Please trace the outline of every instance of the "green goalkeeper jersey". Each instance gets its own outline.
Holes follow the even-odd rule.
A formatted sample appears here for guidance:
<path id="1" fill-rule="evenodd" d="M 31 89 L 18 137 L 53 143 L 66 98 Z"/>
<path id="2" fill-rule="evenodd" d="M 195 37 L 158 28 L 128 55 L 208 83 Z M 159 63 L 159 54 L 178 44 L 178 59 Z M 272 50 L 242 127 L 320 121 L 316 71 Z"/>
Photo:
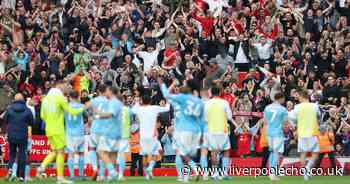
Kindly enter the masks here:
<path id="1" fill-rule="evenodd" d="M 46 136 L 63 135 L 64 137 L 65 133 L 64 120 L 64 112 L 68 112 L 68 113 L 73 115 L 77 115 L 83 112 L 84 108 L 76 109 L 70 107 L 68 102 L 66 98 L 60 90 L 56 88 L 52 88 L 44 98 L 42 102 L 40 115 L 42 119 L 45 123 Z"/>

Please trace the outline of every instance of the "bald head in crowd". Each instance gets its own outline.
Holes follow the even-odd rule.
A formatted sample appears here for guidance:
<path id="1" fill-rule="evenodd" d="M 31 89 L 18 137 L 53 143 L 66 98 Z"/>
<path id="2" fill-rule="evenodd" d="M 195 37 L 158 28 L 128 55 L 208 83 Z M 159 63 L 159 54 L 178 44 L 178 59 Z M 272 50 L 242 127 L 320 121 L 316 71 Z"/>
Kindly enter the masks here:
<path id="1" fill-rule="evenodd" d="M 24 101 L 24 97 L 23 94 L 19 93 L 17 93 L 14 98 L 15 101 Z"/>

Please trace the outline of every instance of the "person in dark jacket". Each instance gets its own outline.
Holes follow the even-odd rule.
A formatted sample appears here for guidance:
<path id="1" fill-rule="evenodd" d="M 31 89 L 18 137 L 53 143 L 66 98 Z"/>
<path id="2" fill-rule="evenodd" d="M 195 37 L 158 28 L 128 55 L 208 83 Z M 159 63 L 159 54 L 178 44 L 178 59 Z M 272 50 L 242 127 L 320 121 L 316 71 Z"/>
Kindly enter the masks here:
<path id="1" fill-rule="evenodd" d="M 240 71 L 248 71 L 251 66 L 251 62 L 250 64 L 251 59 L 249 53 L 249 49 L 250 45 L 248 40 L 243 33 L 241 34 L 240 34 L 238 39 L 229 41 L 234 45 L 233 59 L 235 62 L 235 67 Z"/>
<path id="2" fill-rule="evenodd" d="M 14 102 L 8 107 L 4 118 L 8 125 L 7 129 L 9 148 L 9 161 L 8 165 L 9 171 L 9 176 L 12 176 L 12 167 L 17 157 L 18 168 L 17 175 L 20 181 L 24 181 L 26 159 L 26 153 L 28 141 L 28 135 L 31 131 L 31 129 L 33 122 L 33 116 L 31 111 L 26 105 L 24 98 L 22 94 L 19 93 L 15 95 Z"/>

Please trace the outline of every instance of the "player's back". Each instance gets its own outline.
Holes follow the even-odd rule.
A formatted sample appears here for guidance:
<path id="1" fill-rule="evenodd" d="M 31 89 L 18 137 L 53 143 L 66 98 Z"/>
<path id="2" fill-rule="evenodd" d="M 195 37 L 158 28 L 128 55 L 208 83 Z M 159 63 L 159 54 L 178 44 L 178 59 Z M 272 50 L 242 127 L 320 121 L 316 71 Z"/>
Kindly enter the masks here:
<path id="1" fill-rule="evenodd" d="M 110 137 L 108 138 L 116 139 L 120 138 L 121 120 L 121 112 L 123 105 L 121 101 L 120 102 L 117 98 L 113 98 L 109 100 L 109 108 L 108 112 L 112 113 L 112 118 L 108 119 L 111 121 L 106 125 L 106 130 L 109 132 L 106 132 L 106 136 Z"/>
<path id="2" fill-rule="evenodd" d="M 213 98 L 206 102 L 205 107 L 205 116 L 207 121 L 208 127 L 208 132 L 211 133 L 228 133 L 228 121 L 227 117 L 226 108 L 230 108 L 228 102 L 225 100 L 218 98 Z"/>
<path id="3" fill-rule="evenodd" d="M 162 112 L 165 112 L 169 110 L 169 106 L 165 107 L 162 107 L 154 105 L 147 105 L 143 106 L 137 105 L 132 108 L 132 112 L 136 115 L 140 123 L 140 138 L 143 139 L 147 139 L 155 137 L 157 134 L 155 126 L 157 121 L 158 114 Z"/>
<path id="4" fill-rule="evenodd" d="M 288 117 L 288 112 L 286 108 L 279 104 L 275 103 L 274 103 L 267 106 L 264 111 L 264 118 L 267 122 L 267 135 L 270 136 L 283 136 L 283 132 L 282 127 L 284 122 L 287 121 Z"/>
<path id="5" fill-rule="evenodd" d="M 320 112 L 319 111 L 318 105 L 314 103 L 305 102 L 299 104 L 295 106 L 294 113 L 297 123 L 297 131 L 298 137 L 310 137 L 314 136 L 319 135 L 318 116 Z"/>
<path id="6" fill-rule="evenodd" d="M 66 135 L 71 136 L 83 136 L 84 134 L 84 129 L 83 114 L 76 115 L 72 115 L 68 113 L 65 113 L 65 119 Z M 76 102 L 73 102 L 69 103 L 70 107 L 77 109 L 83 108 L 84 106 L 85 105 Z"/>
<path id="7" fill-rule="evenodd" d="M 203 111 L 204 105 L 201 99 L 192 95 L 188 94 L 179 94 L 174 96 L 175 99 L 176 97 L 176 102 L 171 103 L 174 107 L 175 113 L 175 129 L 181 131 L 200 132 L 201 128 L 200 127 L 201 120 L 201 116 L 203 116 Z"/>
<path id="8" fill-rule="evenodd" d="M 61 107 L 60 104 L 62 100 L 66 100 L 62 92 L 56 88 L 52 88 L 48 93 L 43 99 L 41 106 L 41 114 L 40 112 L 41 117 L 45 123 L 46 134 L 47 136 L 64 134 L 64 111 Z"/>
<path id="9" fill-rule="evenodd" d="M 110 121 L 110 118 L 101 119 L 99 118 L 95 118 L 95 115 L 94 118 L 92 122 L 91 131 L 92 134 L 97 134 L 102 135 L 108 132 L 108 126 L 107 126 Z M 109 101 L 106 97 L 102 96 L 97 96 L 99 97 L 96 97 L 91 100 L 92 108 L 96 109 L 101 112 L 108 112 L 109 108 Z"/>

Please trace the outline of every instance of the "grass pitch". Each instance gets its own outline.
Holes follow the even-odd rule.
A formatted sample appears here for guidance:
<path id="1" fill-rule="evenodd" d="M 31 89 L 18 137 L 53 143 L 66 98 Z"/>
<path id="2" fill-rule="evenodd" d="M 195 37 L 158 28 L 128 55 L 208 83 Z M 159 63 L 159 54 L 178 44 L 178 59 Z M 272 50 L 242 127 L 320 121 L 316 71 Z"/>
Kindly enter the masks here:
<path id="1" fill-rule="evenodd" d="M 215 181 L 211 180 L 207 181 L 191 181 L 190 184 L 210 184 L 214 183 L 223 184 L 272 184 L 270 183 L 279 184 L 350 184 L 350 176 L 322 176 L 314 177 L 309 181 L 304 181 L 302 176 L 297 177 L 281 177 L 281 181 L 276 182 L 272 182 L 266 177 L 256 177 L 258 178 L 250 177 L 233 177 L 232 180 L 224 181 Z M 148 184 L 146 183 L 153 184 L 179 184 L 182 182 L 177 182 L 175 177 L 155 177 L 153 180 L 147 181 L 142 177 L 127 177 L 125 181 L 117 182 L 111 182 L 109 183 L 133 184 Z M 32 183 L 35 184 L 54 184 L 57 182 L 52 178 L 42 180 L 35 180 L 32 182 L 28 182 L 28 184 Z M 82 181 L 80 182 L 78 181 L 74 184 L 98 184 L 103 182 Z M 4 180 L 0 180 L 0 184 L 12 183 L 15 184 L 21 182 L 8 182 Z"/>

